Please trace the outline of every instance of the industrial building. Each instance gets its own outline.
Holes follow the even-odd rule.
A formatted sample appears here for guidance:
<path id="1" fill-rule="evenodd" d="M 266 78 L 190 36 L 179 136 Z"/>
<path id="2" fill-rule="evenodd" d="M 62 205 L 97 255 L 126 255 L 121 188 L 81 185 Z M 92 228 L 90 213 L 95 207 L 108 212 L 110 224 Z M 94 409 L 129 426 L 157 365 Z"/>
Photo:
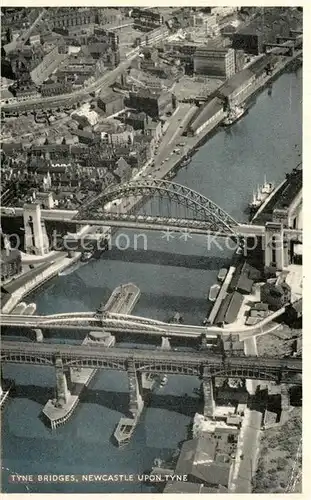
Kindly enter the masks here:
<path id="1" fill-rule="evenodd" d="M 136 93 L 132 92 L 129 93 L 129 107 L 136 109 L 138 111 L 143 111 L 147 114 L 153 118 L 158 118 L 164 115 L 166 111 L 171 111 L 173 106 L 171 93 L 167 92 L 153 93 L 148 90 L 142 89 Z"/>
<path id="2" fill-rule="evenodd" d="M 189 123 L 187 131 L 187 135 L 192 136 L 199 134 L 202 130 L 213 123 L 216 123 L 224 114 L 224 104 L 222 100 L 217 97 L 214 98 L 206 104 L 203 104 L 197 111 Z"/>
<path id="3" fill-rule="evenodd" d="M 230 48 L 218 48 L 198 47 L 195 52 L 194 57 L 194 72 L 197 74 L 204 74 L 210 76 L 229 78 L 235 74 L 235 53 L 234 49 Z"/>

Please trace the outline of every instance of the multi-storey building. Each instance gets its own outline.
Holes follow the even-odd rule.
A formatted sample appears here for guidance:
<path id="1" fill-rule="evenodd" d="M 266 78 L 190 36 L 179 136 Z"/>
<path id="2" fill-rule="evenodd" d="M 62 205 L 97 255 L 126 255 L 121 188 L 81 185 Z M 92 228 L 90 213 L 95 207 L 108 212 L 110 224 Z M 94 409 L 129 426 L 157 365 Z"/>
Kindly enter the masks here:
<path id="1" fill-rule="evenodd" d="M 69 7 L 69 8 L 52 9 L 49 21 L 52 29 L 55 28 L 60 28 L 65 29 L 69 27 L 84 25 L 94 24 L 97 20 L 96 10 L 91 8 L 89 9 L 81 9 Z"/>
<path id="2" fill-rule="evenodd" d="M 1 249 L 1 282 L 5 282 L 9 280 L 18 274 L 22 271 L 21 255 L 20 251 L 16 250 L 9 250 Z"/>
<path id="3" fill-rule="evenodd" d="M 100 95 L 97 102 L 99 108 L 100 108 L 105 112 L 107 116 L 112 115 L 121 111 L 124 109 L 124 96 L 115 92 L 112 92 L 108 93 L 104 93 L 100 94 Z"/>
<path id="4" fill-rule="evenodd" d="M 164 23 L 164 19 L 160 12 L 150 8 L 133 8 L 131 16 L 134 20 L 134 28 L 138 29 L 141 31 L 151 31 L 159 27 Z"/>
<path id="5" fill-rule="evenodd" d="M 194 55 L 194 72 L 198 74 L 205 74 L 209 76 L 228 78 L 235 74 L 235 51 L 230 48 L 213 48 L 203 47 L 197 49 Z"/>
<path id="6" fill-rule="evenodd" d="M 129 106 L 139 111 L 143 111 L 153 118 L 158 118 L 163 115 L 164 115 L 167 110 L 172 110 L 172 97 L 171 93 L 167 92 L 153 93 L 148 90 L 141 90 L 135 93 L 130 91 Z"/>

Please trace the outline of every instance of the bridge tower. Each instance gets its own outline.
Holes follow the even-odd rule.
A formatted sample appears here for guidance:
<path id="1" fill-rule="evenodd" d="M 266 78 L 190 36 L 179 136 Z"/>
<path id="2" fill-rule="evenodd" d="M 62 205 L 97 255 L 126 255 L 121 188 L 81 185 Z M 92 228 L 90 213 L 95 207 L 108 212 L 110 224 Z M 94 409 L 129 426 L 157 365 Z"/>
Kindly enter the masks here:
<path id="1" fill-rule="evenodd" d="M 286 265 L 288 260 L 287 255 L 288 257 L 287 243 L 284 239 L 284 235 L 283 224 L 279 222 L 267 222 L 265 226 L 264 248 L 265 256 L 265 266 L 270 267 L 268 266 L 274 265 L 279 271 L 283 270 Z"/>
<path id="2" fill-rule="evenodd" d="M 204 368 L 203 378 L 202 385 L 204 401 L 204 408 L 203 413 L 205 418 L 206 417 L 213 418 L 214 416 L 215 409 L 214 390 L 214 378 L 210 376 L 210 374 L 207 368 Z"/>
<path id="3" fill-rule="evenodd" d="M 47 253 L 49 249 L 49 243 L 46 230 L 45 225 L 41 218 L 41 209 L 39 204 L 35 203 L 33 204 L 25 204 L 23 208 L 23 214 L 25 234 L 25 249 L 26 253 L 38 255 L 43 255 Z"/>
<path id="4" fill-rule="evenodd" d="M 128 363 L 128 367 L 127 374 L 128 372 L 129 390 L 129 410 L 132 415 L 135 418 L 139 416 L 143 408 L 144 404 L 141 394 L 142 382 L 141 377 L 141 373 L 137 372 L 133 361 L 129 359 Z"/>
<path id="5" fill-rule="evenodd" d="M 56 376 L 56 386 L 57 400 L 57 404 L 62 405 L 67 403 L 71 395 L 71 394 L 68 388 L 66 374 L 63 367 L 63 363 L 61 358 L 56 358 L 55 362 Z"/>

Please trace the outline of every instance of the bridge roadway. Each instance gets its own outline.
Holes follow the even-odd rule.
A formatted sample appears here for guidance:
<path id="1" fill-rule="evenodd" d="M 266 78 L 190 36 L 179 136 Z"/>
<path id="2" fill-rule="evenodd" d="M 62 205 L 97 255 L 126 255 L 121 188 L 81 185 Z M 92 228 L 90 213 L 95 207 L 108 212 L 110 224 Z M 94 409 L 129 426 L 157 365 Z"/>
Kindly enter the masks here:
<path id="1" fill-rule="evenodd" d="M 285 358 L 281 359 L 262 357 L 235 356 L 228 358 L 215 354 L 211 355 L 204 352 L 187 353 L 174 351 L 108 348 L 85 345 L 78 346 L 59 344 L 50 344 L 4 341 L 1 347 L 1 362 L 53 366 L 57 358 L 61 358 L 64 368 L 76 366 L 124 371 L 128 369 L 129 364 L 139 370 L 147 372 L 184 374 L 201 376 L 206 375 L 206 368 L 209 376 L 221 376 L 253 378 L 258 380 L 271 380 L 301 384 L 302 360 L 295 358 Z"/>
<path id="2" fill-rule="evenodd" d="M 203 221 L 183 219 L 145 216 L 141 215 L 105 213 L 100 220 L 94 219 L 80 220 L 75 218 L 78 214 L 78 210 L 41 209 L 41 219 L 45 220 L 77 225 L 104 226 L 118 227 L 141 230 L 151 230 L 160 231 L 167 230 L 167 228 L 179 230 L 184 229 L 189 229 L 192 233 L 203 234 L 216 235 L 220 237 L 228 237 L 228 233 L 220 231 L 210 231 L 207 224 Z M 265 233 L 265 227 L 261 225 L 251 224 L 238 224 L 238 226 L 232 228 L 232 234 L 240 236 L 245 238 L 250 237 L 263 237 Z M 0 207 L 0 217 L 5 217 L 14 218 L 23 216 L 23 207 Z M 303 232 L 301 229 L 284 228 L 284 234 L 288 239 L 302 238 Z"/>
<path id="3" fill-rule="evenodd" d="M 275 329 L 279 325 L 273 321 L 285 312 L 285 306 L 269 316 L 263 319 L 254 326 L 232 325 L 227 325 L 223 328 L 215 326 L 202 326 L 167 323 L 152 319 L 137 316 L 114 313 L 107 313 L 103 316 L 94 312 L 70 313 L 57 314 L 44 316 L 35 315 L 31 316 L 25 315 L 1 314 L 0 319 L 1 325 L 4 326 L 45 329 L 56 329 L 97 330 L 101 330 L 106 329 L 112 333 L 117 332 L 130 333 L 146 335 L 175 337 L 186 338 L 199 338 L 203 336 L 207 338 L 214 338 L 218 335 L 224 335 L 232 333 L 240 334 L 244 339 L 251 336 L 267 333 Z"/>

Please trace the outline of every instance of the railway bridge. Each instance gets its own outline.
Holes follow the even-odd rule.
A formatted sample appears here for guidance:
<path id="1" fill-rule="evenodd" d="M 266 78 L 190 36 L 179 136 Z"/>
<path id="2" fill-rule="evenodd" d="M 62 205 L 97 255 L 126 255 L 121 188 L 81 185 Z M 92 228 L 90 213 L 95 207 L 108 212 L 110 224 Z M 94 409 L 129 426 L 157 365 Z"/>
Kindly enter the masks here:
<path id="1" fill-rule="evenodd" d="M 204 398 L 204 415 L 212 417 L 215 404 L 213 394 L 214 381 L 215 377 L 269 380 L 277 383 L 301 385 L 302 360 L 297 358 L 283 359 L 264 357 L 233 356 L 225 357 L 221 355 L 196 352 L 174 352 L 162 350 L 154 350 L 109 348 L 86 345 L 77 346 L 60 344 L 50 344 L 2 341 L 1 358 L 2 363 L 9 363 L 29 365 L 54 366 L 56 371 L 56 389 L 57 399 L 60 404 L 68 399 L 70 393 L 68 387 L 68 372 L 73 368 L 90 368 L 123 371 L 128 372 L 129 386 L 129 411 L 134 415 L 139 411 L 138 404 L 142 400 L 141 391 L 141 373 L 188 375 L 198 376 L 201 380 Z"/>

